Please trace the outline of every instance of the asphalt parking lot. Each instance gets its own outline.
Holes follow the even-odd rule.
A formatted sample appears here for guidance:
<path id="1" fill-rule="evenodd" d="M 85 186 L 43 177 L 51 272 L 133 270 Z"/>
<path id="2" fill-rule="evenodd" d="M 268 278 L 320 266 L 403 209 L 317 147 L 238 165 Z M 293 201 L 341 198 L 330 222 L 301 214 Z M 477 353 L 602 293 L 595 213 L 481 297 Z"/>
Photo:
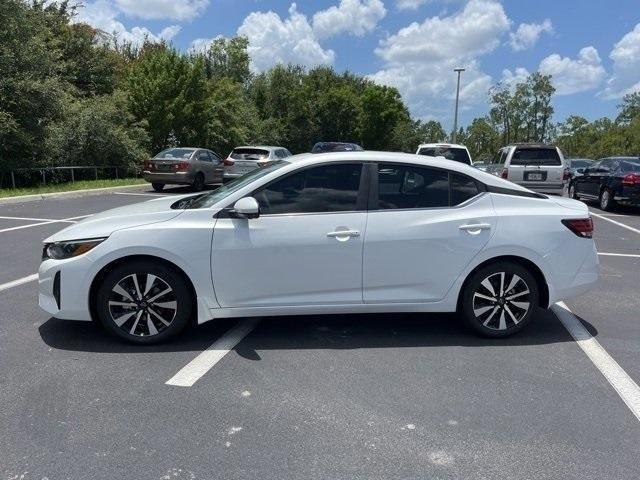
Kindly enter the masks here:
<path id="1" fill-rule="evenodd" d="M 473 336 L 451 315 L 358 315 L 262 318 L 231 350 L 189 387 L 166 384 L 212 345 L 223 346 L 230 332 L 247 325 L 244 319 L 213 322 L 192 329 L 172 343 L 146 347 L 123 344 L 93 324 L 52 319 L 38 308 L 34 276 L 40 261 L 42 240 L 71 222 L 106 209 L 154 198 L 150 190 L 138 188 L 117 193 L 0 205 L 0 479 L 247 479 L 251 478 L 360 479 L 627 479 L 640 478 L 638 399 L 602 374 L 603 357 L 589 345 L 594 339 L 609 356 L 603 365 L 616 366 L 633 382 L 640 383 L 640 211 L 625 208 L 610 215 L 593 208 L 596 244 L 601 255 L 602 277 L 598 290 L 565 303 L 591 338 L 578 344 L 553 311 L 540 311 L 530 328 L 508 340 L 488 340 Z M 182 189 L 169 189 L 166 194 L 181 193 Z"/>

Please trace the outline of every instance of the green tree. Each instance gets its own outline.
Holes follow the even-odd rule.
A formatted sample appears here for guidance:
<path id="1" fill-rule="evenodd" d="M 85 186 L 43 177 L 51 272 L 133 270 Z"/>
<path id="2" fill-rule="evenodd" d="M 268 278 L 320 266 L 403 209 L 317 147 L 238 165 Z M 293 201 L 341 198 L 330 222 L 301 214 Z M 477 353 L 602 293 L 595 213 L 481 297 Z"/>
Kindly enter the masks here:
<path id="1" fill-rule="evenodd" d="M 245 37 L 233 37 L 229 39 L 220 37 L 213 40 L 203 55 L 195 55 L 203 57 L 203 65 L 207 79 L 218 79 L 224 77 L 242 85 L 248 85 L 252 77 L 250 70 L 250 60 L 248 52 L 248 39 Z"/>
<path id="2" fill-rule="evenodd" d="M 622 124 L 629 124 L 636 118 L 640 117 L 640 90 L 632 93 L 627 94 L 623 97 L 622 104 L 618 105 L 620 112 L 616 119 L 616 122 Z"/>
<path id="3" fill-rule="evenodd" d="M 396 88 L 371 84 L 365 87 L 361 97 L 360 136 L 362 144 L 366 149 L 375 150 L 384 150 L 389 148 L 393 141 L 395 128 L 398 123 L 408 118 L 408 112 Z"/>

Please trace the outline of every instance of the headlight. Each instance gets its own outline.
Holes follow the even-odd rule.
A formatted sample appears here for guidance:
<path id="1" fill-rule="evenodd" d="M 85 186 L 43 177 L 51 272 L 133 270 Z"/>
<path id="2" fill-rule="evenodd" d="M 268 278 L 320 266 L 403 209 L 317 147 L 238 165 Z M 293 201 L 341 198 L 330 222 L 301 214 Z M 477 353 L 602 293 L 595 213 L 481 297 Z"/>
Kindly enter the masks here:
<path id="1" fill-rule="evenodd" d="M 104 241 L 107 238 L 97 238 L 93 239 L 89 239 L 61 242 L 57 242 L 46 244 L 44 245 L 42 259 L 65 259 L 81 255 L 87 252 Z"/>

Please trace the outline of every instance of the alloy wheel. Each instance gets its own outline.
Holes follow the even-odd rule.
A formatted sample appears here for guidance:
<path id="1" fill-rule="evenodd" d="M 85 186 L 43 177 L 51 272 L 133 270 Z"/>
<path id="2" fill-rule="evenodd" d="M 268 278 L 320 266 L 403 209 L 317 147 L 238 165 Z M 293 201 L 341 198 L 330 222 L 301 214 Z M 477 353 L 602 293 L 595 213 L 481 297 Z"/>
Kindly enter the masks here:
<path id="1" fill-rule="evenodd" d="M 514 273 L 500 271 L 487 276 L 478 286 L 473 294 L 472 307 L 476 320 L 485 327 L 492 330 L 503 331 L 519 324 L 525 317 L 531 307 L 530 288 L 521 277 Z"/>
<path id="2" fill-rule="evenodd" d="M 131 335 L 144 337 L 157 335 L 169 327 L 173 321 L 178 310 L 177 298 L 175 292 L 167 282 L 158 276 L 146 273 L 148 274 L 130 274 L 119 280 L 111 290 L 108 300 L 108 308 L 112 321 L 118 328 Z"/>
<path id="3" fill-rule="evenodd" d="M 606 189 L 602 191 L 600 201 L 600 206 L 602 210 L 606 210 L 609 208 L 611 199 L 610 196 L 610 192 Z"/>

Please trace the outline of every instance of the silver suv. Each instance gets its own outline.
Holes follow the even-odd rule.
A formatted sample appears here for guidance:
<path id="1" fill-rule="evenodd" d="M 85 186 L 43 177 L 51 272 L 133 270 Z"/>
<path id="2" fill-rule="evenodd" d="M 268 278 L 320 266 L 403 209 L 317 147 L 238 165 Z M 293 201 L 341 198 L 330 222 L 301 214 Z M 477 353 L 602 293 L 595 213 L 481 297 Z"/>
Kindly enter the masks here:
<path id="1" fill-rule="evenodd" d="M 542 193 L 563 194 L 567 163 L 560 149 L 555 146 L 541 143 L 525 143 L 506 146 L 500 149 L 487 167 L 486 171 L 535 191 Z"/>
<path id="2" fill-rule="evenodd" d="M 275 146 L 242 146 L 235 148 L 224 161 L 224 180 L 230 180 L 241 176 L 272 161 L 283 159 L 292 155 L 286 148 Z"/>
<path id="3" fill-rule="evenodd" d="M 223 184 L 223 164 L 221 158 L 215 153 L 210 150 L 197 148 L 183 147 L 177 147 L 164 150 L 151 159 L 144 162 L 143 177 L 146 181 L 150 182 L 155 191 L 161 192 L 166 184 L 191 185 L 194 190 L 199 191 L 207 184 Z"/>

